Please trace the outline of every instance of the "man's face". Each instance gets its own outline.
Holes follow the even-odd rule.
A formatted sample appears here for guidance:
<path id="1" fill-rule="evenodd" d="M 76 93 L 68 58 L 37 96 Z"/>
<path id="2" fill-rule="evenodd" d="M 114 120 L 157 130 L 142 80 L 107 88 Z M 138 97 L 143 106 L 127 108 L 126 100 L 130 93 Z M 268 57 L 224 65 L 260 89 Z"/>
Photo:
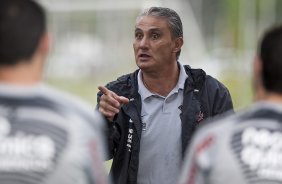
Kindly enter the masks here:
<path id="1" fill-rule="evenodd" d="M 176 41 L 171 34 L 169 26 L 166 20 L 162 18 L 151 16 L 144 16 L 137 20 L 135 30 L 135 39 L 133 45 L 134 50 L 135 54 L 135 58 L 137 66 L 144 71 L 158 71 L 165 67 L 170 67 L 173 62 L 176 62 Z"/>

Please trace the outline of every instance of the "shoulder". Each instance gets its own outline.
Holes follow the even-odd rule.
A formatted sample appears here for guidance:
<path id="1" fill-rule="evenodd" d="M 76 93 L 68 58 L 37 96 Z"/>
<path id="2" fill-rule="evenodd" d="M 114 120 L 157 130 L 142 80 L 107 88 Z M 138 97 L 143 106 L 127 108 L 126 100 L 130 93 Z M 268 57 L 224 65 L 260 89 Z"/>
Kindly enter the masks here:
<path id="1" fill-rule="evenodd" d="M 204 82 L 206 77 L 207 76 L 205 71 L 204 70 L 199 68 L 195 69 L 196 68 L 191 68 L 191 66 L 187 65 L 183 65 L 186 72 L 188 76 L 190 76 L 193 80 L 195 82 Z"/>
<path id="2" fill-rule="evenodd" d="M 208 90 L 217 89 L 227 90 L 226 86 L 218 80 L 215 78 L 207 74 L 206 73 L 203 69 L 197 68 L 199 69 L 192 68 L 188 65 L 184 65 L 185 70 L 188 76 L 190 76 L 195 84 L 195 86 L 199 89 L 206 87 Z"/>
<path id="3" fill-rule="evenodd" d="M 229 128 L 233 126 L 236 121 L 237 118 L 238 120 L 238 115 L 233 113 L 226 113 L 226 114 L 219 116 L 216 117 L 212 119 L 207 120 L 208 122 L 203 123 L 203 125 L 199 127 L 196 134 L 198 137 L 202 137 L 203 135 L 210 134 L 214 134 L 212 135 L 218 134 L 222 134 L 222 132 L 226 132 Z"/>
<path id="4" fill-rule="evenodd" d="M 123 75 L 117 78 L 116 80 L 112 81 L 107 84 L 106 85 L 107 88 L 112 91 L 119 95 L 126 96 L 133 93 L 137 88 L 138 84 L 137 83 L 137 79 L 138 71 L 140 70 L 137 70 L 133 72 L 128 74 Z M 98 94 L 99 96 L 99 93 Z"/>
<path id="5" fill-rule="evenodd" d="M 225 113 L 215 117 L 213 119 L 209 119 L 198 128 L 196 134 L 195 139 L 200 139 L 205 135 L 209 134 L 222 136 L 222 135 L 231 133 L 233 132 L 244 127 L 248 124 L 249 126 L 248 121 L 256 116 L 259 111 L 260 113 L 260 108 L 256 105 L 252 105 L 249 107 L 245 107 L 247 108 L 242 109 L 235 113 L 233 111 L 229 111 Z"/>
<path id="6" fill-rule="evenodd" d="M 104 120 L 100 114 L 96 111 L 94 109 L 90 104 L 76 96 L 68 93 L 48 86 L 44 86 L 39 94 L 42 98 L 46 99 L 52 103 L 56 106 L 56 113 L 61 117 L 62 121 L 56 123 L 57 127 L 62 127 L 67 133 L 67 145 L 60 156 L 64 160 L 61 160 L 61 164 L 67 165 L 66 169 L 72 169 L 73 164 L 80 167 L 84 167 L 86 173 L 88 168 L 95 169 L 102 169 L 101 165 L 103 161 L 106 154 L 106 147 L 103 132 L 105 124 Z M 48 117 L 46 121 L 51 121 Z M 57 172 L 56 168 L 53 173 Z M 102 175 L 98 177 L 103 177 Z M 59 142 L 61 146 L 61 142 Z M 90 159 L 94 159 L 93 161 Z"/>
<path id="7" fill-rule="evenodd" d="M 237 115 L 234 114 L 223 117 L 219 117 L 211 120 L 207 120 L 210 122 L 203 123 L 200 127 L 199 126 L 192 138 L 190 147 L 189 148 L 189 154 L 194 153 L 206 152 L 206 151 L 215 149 L 216 146 L 217 150 L 219 147 L 228 143 L 232 137 L 234 130 L 236 127 L 237 117 L 238 119 Z"/>
<path id="8" fill-rule="evenodd" d="M 281 123 L 282 106 L 276 106 L 272 104 L 263 103 L 259 102 L 260 103 L 255 103 L 238 111 L 237 113 L 228 114 L 228 113 L 222 116 L 218 116 L 215 118 L 205 123 L 197 129 L 192 139 L 192 143 L 193 147 L 197 147 L 206 140 L 207 137 L 212 137 L 214 144 L 219 145 L 229 145 L 235 140 L 241 139 L 245 132 L 251 132 L 254 138 L 260 136 L 268 136 L 273 133 L 277 132 L 281 132 Z"/>
<path id="9" fill-rule="evenodd" d="M 103 120 L 99 114 L 94 109 L 89 103 L 76 96 L 49 86 L 43 85 L 45 86 L 42 86 L 40 95 L 45 99 L 54 105 L 51 105 L 56 108 L 57 112 L 58 113 L 66 119 L 69 119 L 74 121 L 85 122 L 92 124 L 93 126 L 97 126 L 101 128 L 102 124 L 103 124 Z"/>
<path id="10" fill-rule="evenodd" d="M 215 78 L 209 75 L 206 75 L 206 83 L 205 81 L 206 86 L 210 89 L 210 88 L 223 90 L 224 91 L 228 91 L 227 87 L 221 82 Z"/>
<path id="11" fill-rule="evenodd" d="M 45 98 L 50 100 L 59 105 L 66 106 L 67 106 L 70 108 L 74 107 L 74 106 L 85 111 L 88 111 L 88 108 L 89 104 L 81 99 L 77 96 L 71 94 L 46 85 L 43 85 L 41 89 L 41 93 Z"/>
<path id="12" fill-rule="evenodd" d="M 131 81 L 136 79 L 137 77 L 137 75 L 139 70 L 140 69 L 134 71 L 134 72 L 123 75 L 118 77 L 116 80 L 109 83 L 108 84 L 108 85 L 121 84 L 131 82 Z"/>

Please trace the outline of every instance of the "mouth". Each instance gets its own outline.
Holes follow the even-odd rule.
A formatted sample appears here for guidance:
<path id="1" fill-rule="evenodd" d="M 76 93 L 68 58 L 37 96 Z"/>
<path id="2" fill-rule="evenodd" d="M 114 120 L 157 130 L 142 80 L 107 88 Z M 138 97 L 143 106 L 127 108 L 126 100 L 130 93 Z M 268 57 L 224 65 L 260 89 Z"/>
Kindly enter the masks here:
<path id="1" fill-rule="evenodd" d="M 142 53 L 138 55 L 138 58 L 142 60 L 146 60 L 150 58 L 151 56 L 150 55 L 145 53 Z"/>

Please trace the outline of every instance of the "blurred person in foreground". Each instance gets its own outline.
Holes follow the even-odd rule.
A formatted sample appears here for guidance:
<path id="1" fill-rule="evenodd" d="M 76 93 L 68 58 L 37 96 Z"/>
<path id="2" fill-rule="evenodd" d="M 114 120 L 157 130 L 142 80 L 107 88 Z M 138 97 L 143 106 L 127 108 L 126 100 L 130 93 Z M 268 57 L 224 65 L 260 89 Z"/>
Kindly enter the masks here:
<path id="1" fill-rule="evenodd" d="M 104 171 L 103 160 L 105 148 L 101 134 L 103 123 L 103 119 L 91 110 L 91 106 L 87 105 L 75 98 L 51 88 L 42 83 L 43 68 L 48 51 L 49 45 L 49 37 L 46 31 L 46 19 L 44 11 L 41 6 L 34 1 L 30 0 L 1 0 L 0 3 L 0 183 L 11 184 L 71 184 L 75 183 L 84 184 L 107 184 L 107 177 Z"/>
<path id="2" fill-rule="evenodd" d="M 137 18 L 135 28 L 135 39 L 133 45 L 135 55 L 136 63 L 139 69 L 132 73 L 123 76 L 114 81 L 107 84 L 106 87 L 100 86 L 98 96 L 98 107 L 100 111 L 108 120 L 108 134 L 110 158 L 114 158 L 111 170 L 115 184 L 172 184 L 176 182 L 178 178 L 184 152 L 194 131 L 202 120 L 220 114 L 233 108 L 230 95 L 226 87 L 215 79 L 207 75 L 202 69 L 192 69 L 188 66 L 180 64 L 178 61 L 183 41 L 183 33 L 181 20 L 178 14 L 172 9 L 160 7 L 151 7 L 140 14 Z"/>
<path id="3" fill-rule="evenodd" d="M 185 164 L 179 184 L 252 184 L 256 183 L 271 184 L 282 184 L 282 84 L 282 25 L 268 30 L 264 35 L 259 46 L 257 56 L 254 61 L 253 69 L 254 77 L 254 89 L 256 98 L 256 102 L 249 108 L 234 115 L 220 119 L 213 123 L 205 125 L 195 134 L 185 161 Z"/>

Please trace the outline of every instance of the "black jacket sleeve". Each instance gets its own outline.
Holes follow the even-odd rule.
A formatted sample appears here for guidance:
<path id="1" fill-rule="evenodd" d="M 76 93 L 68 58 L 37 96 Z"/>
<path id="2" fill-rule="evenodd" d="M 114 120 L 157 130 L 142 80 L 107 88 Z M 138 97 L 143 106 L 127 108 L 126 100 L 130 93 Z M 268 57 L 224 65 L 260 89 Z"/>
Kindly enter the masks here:
<path id="1" fill-rule="evenodd" d="M 116 141 L 117 143 L 120 139 L 120 134 L 117 127 L 116 126 L 115 121 L 116 117 L 115 117 L 113 122 L 109 121 L 106 117 L 103 116 L 107 125 L 105 129 L 104 135 L 105 135 L 108 147 L 108 152 L 109 156 L 105 158 L 108 160 L 112 159 L 115 153 L 116 147 Z M 101 96 L 104 95 L 100 92 L 98 92 L 97 95 L 97 104 L 96 108 L 98 111 Z M 106 87 L 108 87 L 107 85 Z"/>

